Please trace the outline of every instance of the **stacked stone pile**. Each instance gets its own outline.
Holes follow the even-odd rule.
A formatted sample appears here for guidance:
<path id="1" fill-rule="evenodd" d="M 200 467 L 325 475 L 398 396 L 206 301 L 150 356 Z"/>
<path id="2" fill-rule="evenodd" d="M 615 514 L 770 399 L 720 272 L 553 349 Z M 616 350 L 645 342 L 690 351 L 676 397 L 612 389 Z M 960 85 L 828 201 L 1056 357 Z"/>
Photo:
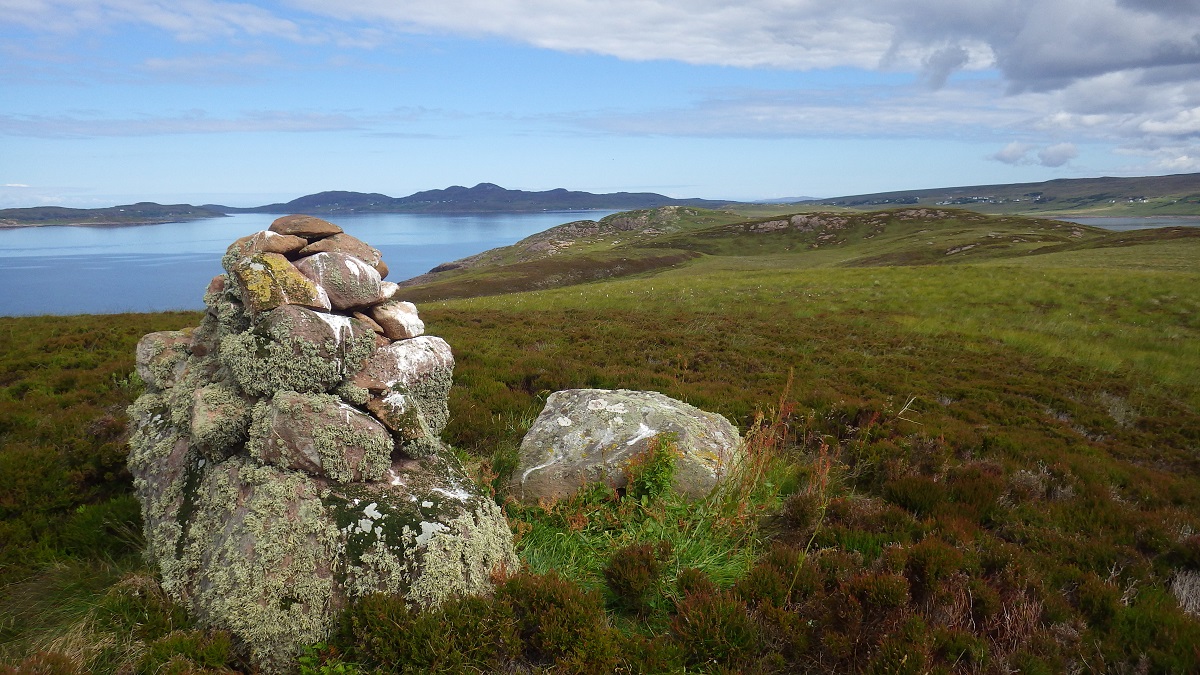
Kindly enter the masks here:
<path id="1" fill-rule="evenodd" d="M 494 502 L 477 492 L 438 437 L 448 421 L 448 397 L 454 361 L 446 341 L 426 334 L 415 307 L 398 299 L 379 251 L 320 218 L 293 215 L 277 219 L 269 229 L 234 241 L 221 261 L 226 272 L 212 280 L 204 297 L 207 312 L 198 328 L 148 334 L 137 345 L 137 369 L 148 388 L 130 409 L 132 431 L 129 464 L 143 508 L 148 555 L 161 571 L 165 590 L 203 623 L 230 631 L 245 645 L 257 666 L 267 671 L 286 670 L 301 646 L 325 639 L 335 614 L 352 598 L 374 592 L 400 593 L 415 603 L 434 604 L 450 596 L 487 590 L 492 571 L 516 562 L 508 525 Z"/>

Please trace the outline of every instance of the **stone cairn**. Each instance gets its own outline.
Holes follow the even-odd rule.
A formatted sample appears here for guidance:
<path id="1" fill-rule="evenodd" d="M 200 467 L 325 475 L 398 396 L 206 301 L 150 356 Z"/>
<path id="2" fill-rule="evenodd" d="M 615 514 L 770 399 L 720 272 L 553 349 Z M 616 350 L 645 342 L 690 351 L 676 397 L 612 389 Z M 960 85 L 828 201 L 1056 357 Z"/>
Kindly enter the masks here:
<path id="1" fill-rule="evenodd" d="M 137 370 L 147 390 L 131 407 L 130 467 L 143 511 L 148 558 L 161 571 L 163 588 L 204 625 L 228 630 L 244 645 L 256 667 L 271 673 L 290 670 L 301 647 L 326 639 L 338 612 L 351 599 L 375 592 L 398 594 L 418 605 L 432 605 L 452 596 L 488 591 L 493 571 L 517 564 L 511 534 L 499 507 L 474 486 L 438 437 L 447 422 L 453 358 L 446 341 L 426 334 L 413 304 L 395 299 L 398 285 L 381 280 L 388 273 L 379 251 L 322 219 L 294 214 L 276 220 L 269 229 L 234 241 L 221 261 L 226 272 L 212 280 L 203 299 L 208 310 L 198 328 L 147 334 L 137 345 Z"/>

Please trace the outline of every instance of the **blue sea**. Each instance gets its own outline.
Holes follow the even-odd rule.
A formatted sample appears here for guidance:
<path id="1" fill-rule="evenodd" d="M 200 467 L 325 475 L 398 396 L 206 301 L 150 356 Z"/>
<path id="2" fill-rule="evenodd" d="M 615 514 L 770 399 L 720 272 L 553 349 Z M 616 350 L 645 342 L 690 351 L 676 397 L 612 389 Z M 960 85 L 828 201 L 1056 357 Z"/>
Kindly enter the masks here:
<path id="1" fill-rule="evenodd" d="M 219 259 L 233 240 L 268 227 L 278 214 L 238 214 L 226 217 L 155 225 L 110 227 L 43 226 L 0 230 L 0 315 L 91 314 L 203 309 L 202 295 L 212 277 L 222 272 Z M 512 243 L 565 222 L 586 219 L 598 220 L 614 211 L 571 211 L 506 214 L 439 215 L 413 214 L 370 214 L 328 217 L 348 233 L 380 249 L 390 270 L 388 280 L 399 281 L 424 273 L 439 264 Z"/>

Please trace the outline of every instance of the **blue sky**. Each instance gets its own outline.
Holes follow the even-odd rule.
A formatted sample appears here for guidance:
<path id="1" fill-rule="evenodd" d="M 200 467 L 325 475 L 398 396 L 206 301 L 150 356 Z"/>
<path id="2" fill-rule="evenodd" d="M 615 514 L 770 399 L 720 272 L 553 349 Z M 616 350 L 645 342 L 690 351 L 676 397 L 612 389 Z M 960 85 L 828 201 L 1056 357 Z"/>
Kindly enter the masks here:
<path id="1" fill-rule="evenodd" d="M 837 3 L 812 0 L 462 0 L 438 2 L 284 0 L 257 4 L 199 0 L 0 0 L 0 207 L 41 205 L 102 206 L 143 200 L 251 206 L 333 188 L 402 196 L 421 190 L 489 181 L 509 188 L 653 191 L 675 196 L 741 199 L 838 195 L 901 189 L 1103 175 L 1143 175 L 1200 171 L 1200 0 L 859 0 Z"/>

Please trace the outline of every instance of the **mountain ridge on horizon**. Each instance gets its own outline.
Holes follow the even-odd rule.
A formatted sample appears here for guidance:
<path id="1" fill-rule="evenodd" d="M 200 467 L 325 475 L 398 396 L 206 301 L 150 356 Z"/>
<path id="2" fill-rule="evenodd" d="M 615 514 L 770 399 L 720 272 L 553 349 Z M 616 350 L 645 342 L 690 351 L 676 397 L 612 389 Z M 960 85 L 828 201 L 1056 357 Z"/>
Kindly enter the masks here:
<path id="1" fill-rule="evenodd" d="M 148 202 L 93 209 L 46 206 L 0 209 L 0 228 L 52 225 L 111 226 L 166 223 L 224 216 L 237 213 L 302 213 L 312 215 L 334 215 L 356 213 L 506 213 L 611 209 L 631 210 L 673 205 L 717 208 L 737 206 L 778 207 L 793 204 L 808 210 L 821 207 L 861 209 L 913 205 L 951 205 L 990 213 L 1058 213 L 1144 216 L 1153 215 L 1200 216 L 1200 173 L 1158 176 L 1055 179 L 1050 181 L 901 190 L 821 199 L 802 198 L 772 199 L 744 202 L 695 198 L 678 199 L 651 192 L 594 193 L 557 188 L 543 191 L 509 190 L 493 183 L 425 190 L 398 198 L 379 193 L 347 191 L 323 191 L 284 202 L 244 208 L 212 204 L 196 206 L 188 204 L 164 205 Z"/>

